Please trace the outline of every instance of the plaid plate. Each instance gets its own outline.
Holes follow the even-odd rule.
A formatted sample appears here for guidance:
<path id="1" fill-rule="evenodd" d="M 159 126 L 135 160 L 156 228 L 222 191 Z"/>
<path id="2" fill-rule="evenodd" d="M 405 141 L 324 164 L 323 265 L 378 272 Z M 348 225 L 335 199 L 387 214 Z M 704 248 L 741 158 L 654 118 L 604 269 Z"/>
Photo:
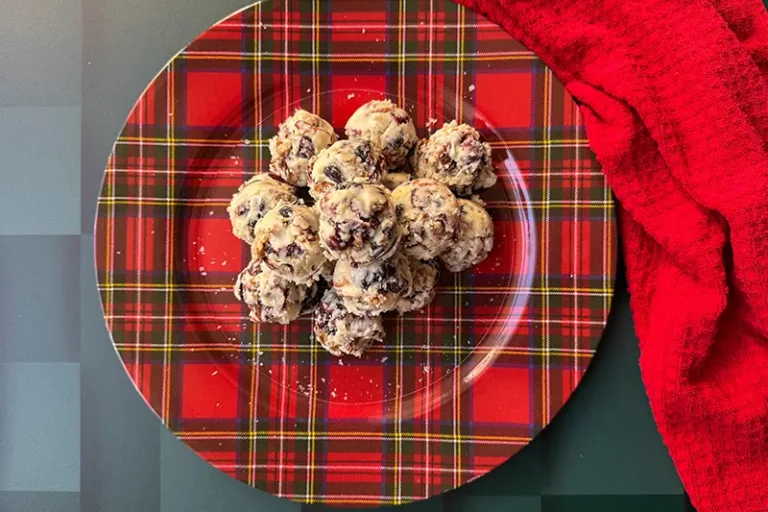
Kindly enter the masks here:
<path id="1" fill-rule="evenodd" d="M 252 6 L 224 20 L 196 39 L 159 74 L 134 107 L 109 159 L 99 205 L 96 233 L 96 264 L 105 317 L 117 349 L 134 384 L 168 428 L 214 466 L 248 484 L 296 501 L 365 506 L 402 503 L 438 494 L 486 473 L 525 446 L 557 413 L 578 384 L 598 344 L 611 303 L 616 255 L 616 232 L 611 194 L 589 149 L 577 106 L 541 61 L 496 26 L 447 0 L 274 0 Z M 468 272 L 442 275 L 437 299 L 426 311 L 385 320 L 389 340 L 360 359 L 331 357 L 311 339 L 311 317 L 284 326 L 253 326 L 230 290 L 238 272 L 248 261 L 249 249 L 232 235 L 225 207 L 238 184 L 269 166 L 268 142 L 280 122 L 300 106 L 327 118 L 341 134 L 348 116 L 364 101 L 388 96 L 407 108 L 420 128 L 456 118 L 477 127 L 491 143 L 501 181 L 483 195 L 496 225 L 496 246 L 487 260 Z"/>

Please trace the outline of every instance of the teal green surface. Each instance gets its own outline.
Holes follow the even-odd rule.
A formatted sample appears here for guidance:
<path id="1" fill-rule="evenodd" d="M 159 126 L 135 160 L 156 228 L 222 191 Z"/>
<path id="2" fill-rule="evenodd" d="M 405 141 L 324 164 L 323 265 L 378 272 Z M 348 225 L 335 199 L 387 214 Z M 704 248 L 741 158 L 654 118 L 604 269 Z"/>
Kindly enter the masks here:
<path id="1" fill-rule="evenodd" d="M 0 491 L 28 491 L 47 492 L 52 491 L 77 492 L 80 485 L 80 428 L 79 399 L 79 365 L 75 363 L 0 363 L 0 470 Z"/>
<path id="2" fill-rule="evenodd" d="M 684 512 L 693 510 L 690 506 L 685 496 L 673 496 L 667 495 L 655 496 L 651 495 L 637 496 L 564 496 L 548 496 L 542 497 L 541 512 L 614 512 Z"/>

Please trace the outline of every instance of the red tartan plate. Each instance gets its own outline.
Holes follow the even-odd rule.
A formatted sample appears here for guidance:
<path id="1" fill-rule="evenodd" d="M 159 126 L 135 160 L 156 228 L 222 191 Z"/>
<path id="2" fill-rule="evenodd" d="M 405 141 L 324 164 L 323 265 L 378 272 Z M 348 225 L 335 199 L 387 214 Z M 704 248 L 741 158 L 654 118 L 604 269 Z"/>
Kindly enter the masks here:
<path id="1" fill-rule="evenodd" d="M 245 483 L 297 501 L 367 506 L 405 503 L 452 489 L 493 469 L 527 444 L 551 420 L 577 386 L 598 344 L 611 303 L 616 255 L 616 237 L 612 196 L 589 149 L 577 106 L 541 61 L 491 22 L 446 0 L 279 0 L 248 7 L 206 31 L 170 62 L 144 93 L 130 115 L 107 166 L 97 217 L 96 264 L 105 317 L 116 347 L 135 386 L 168 428 L 211 464 Z M 425 311 L 386 319 L 387 340 L 360 359 L 332 357 L 311 339 L 311 317 L 286 325 L 253 325 L 232 293 L 233 280 L 248 261 L 249 248 L 232 235 L 225 206 L 240 183 L 269 166 L 268 142 L 280 122 L 300 106 L 327 118 L 341 134 L 347 117 L 363 102 L 387 96 L 408 109 L 424 136 L 429 122 L 457 119 L 475 126 L 492 145 L 500 182 L 482 195 L 495 222 L 496 246 L 487 260 L 462 274 L 442 273 L 437 300 Z"/>

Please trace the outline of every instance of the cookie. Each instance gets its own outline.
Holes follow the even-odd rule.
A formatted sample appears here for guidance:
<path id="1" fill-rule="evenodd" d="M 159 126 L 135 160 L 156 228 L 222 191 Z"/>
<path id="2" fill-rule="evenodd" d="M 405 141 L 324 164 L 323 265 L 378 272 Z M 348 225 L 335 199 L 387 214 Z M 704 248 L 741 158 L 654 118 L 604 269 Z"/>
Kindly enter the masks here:
<path id="1" fill-rule="evenodd" d="M 488 143 L 481 141 L 479 133 L 472 127 L 452 121 L 433 133 L 428 140 L 419 142 L 411 160 L 414 175 L 421 178 L 430 178 L 442 183 L 460 195 L 470 195 L 472 192 L 490 187 L 497 181 L 491 158 L 491 149 Z"/>
<path id="2" fill-rule="evenodd" d="M 392 193 L 392 199 L 395 205 L 397 221 L 402 231 L 402 243 L 405 254 L 421 260 L 429 260 L 443 252 L 451 242 L 457 228 L 459 209 L 459 202 L 446 186 L 433 180 L 423 178 L 414 180 L 397 187 Z"/>
<path id="3" fill-rule="evenodd" d="M 493 248 L 494 240 L 494 228 L 492 219 L 486 210 L 474 201 L 459 199 L 459 220 L 458 229 L 452 243 L 439 257 L 450 272 L 460 272 L 477 264 L 484 260 Z"/>
<path id="4" fill-rule="evenodd" d="M 284 278 L 297 283 L 310 283 L 318 278 L 324 267 L 325 260 L 318 236 L 319 222 L 317 213 L 309 207 L 301 205 L 281 203 L 266 214 L 256 226 L 254 232 L 254 242 L 251 247 L 252 259 L 262 264 Z"/>
<path id="5" fill-rule="evenodd" d="M 316 201 L 339 185 L 347 183 L 358 183 L 379 184 L 387 172 L 380 155 L 380 150 L 370 142 L 365 140 L 343 140 L 335 143 L 328 148 L 320 152 L 318 156 L 313 159 L 311 171 L 309 178 L 309 193 Z"/>
<path id="6" fill-rule="evenodd" d="M 410 257 L 409 262 L 412 283 L 410 292 L 399 299 L 396 308 L 401 313 L 419 310 L 429 305 L 434 299 L 436 295 L 436 287 L 439 275 L 438 265 L 433 261 L 422 261 Z"/>
<path id="7" fill-rule="evenodd" d="M 400 238 L 400 231 L 397 224 L 395 211 L 390 192 L 380 185 L 353 183 L 348 183 L 340 185 L 324 196 L 316 205 L 320 215 L 320 239 L 328 259 L 348 260 L 357 264 L 364 264 L 377 260 L 388 258 L 396 248 Z"/>
<path id="8" fill-rule="evenodd" d="M 376 315 L 395 309 L 397 303 L 400 298 L 410 293 L 412 280 L 408 258 L 397 252 L 390 260 L 373 262 L 369 264 L 353 266 L 349 262 L 341 260 L 336 265 L 333 281 L 333 287 L 343 300 L 346 308 L 352 313 L 360 315 Z"/>
<path id="9" fill-rule="evenodd" d="M 413 121 L 407 112 L 388 100 L 373 100 L 359 107 L 349 119 L 345 127 L 348 138 L 352 140 L 362 139 L 370 141 L 381 149 L 383 159 L 388 169 L 395 169 L 401 167 L 406 163 L 408 155 L 418 139 Z"/>
<path id="10" fill-rule="evenodd" d="M 235 236 L 249 244 L 253 243 L 254 239 L 253 231 L 258 221 L 270 210 L 281 202 L 290 203 L 296 201 L 295 190 L 292 186 L 276 180 L 266 174 L 258 174 L 242 185 L 234 195 L 227 209 L 232 226 L 232 231 Z"/>
<path id="11" fill-rule="evenodd" d="M 269 172 L 286 182 L 299 187 L 307 186 L 310 168 L 309 163 L 319 152 L 336 142 L 337 137 L 330 124 L 318 116 L 303 110 L 297 110 L 295 114 L 281 124 L 277 134 L 269 142 L 269 148 L 272 155 Z"/>
<path id="12" fill-rule="evenodd" d="M 350 313 L 346 308 L 343 301 L 333 289 L 326 291 L 315 313 L 314 334 L 319 343 L 329 352 L 335 356 L 348 354 L 360 357 L 372 344 L 384 342 L 385 334 L 381 318 L 377 316 L 363 316 Z"/>
<path id="13" fill-rule="evenodd" d="M 317 293 L 317 284 L 308 285 L 295 283 L 283 278 L 273 271 L 265 268 L 258 262 L 253 261 L 238 276 L 234 289 L 235 296 L 247 305 L 250 310 L 250 319 L 256 323 L 272 323 L 287 324 L 309 310 Z"/>

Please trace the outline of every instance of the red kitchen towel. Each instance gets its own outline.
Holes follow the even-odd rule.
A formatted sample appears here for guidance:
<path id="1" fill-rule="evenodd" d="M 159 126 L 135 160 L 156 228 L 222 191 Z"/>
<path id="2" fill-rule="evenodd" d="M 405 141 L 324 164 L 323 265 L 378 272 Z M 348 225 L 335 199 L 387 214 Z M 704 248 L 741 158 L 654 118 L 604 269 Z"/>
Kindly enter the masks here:
<path id="1" fill-rule="evenodd" d="M 768 80 L 768 15 L 759 0 L 459 0 L 498 23 L 536 53 L 553 69 L 582 107 L 590 143 L 620 203 L 619 214 L 633 314 L 641 348 L 640 367 L 655 420 L 688 493 L 699 511 L 768 511 Z"/>

